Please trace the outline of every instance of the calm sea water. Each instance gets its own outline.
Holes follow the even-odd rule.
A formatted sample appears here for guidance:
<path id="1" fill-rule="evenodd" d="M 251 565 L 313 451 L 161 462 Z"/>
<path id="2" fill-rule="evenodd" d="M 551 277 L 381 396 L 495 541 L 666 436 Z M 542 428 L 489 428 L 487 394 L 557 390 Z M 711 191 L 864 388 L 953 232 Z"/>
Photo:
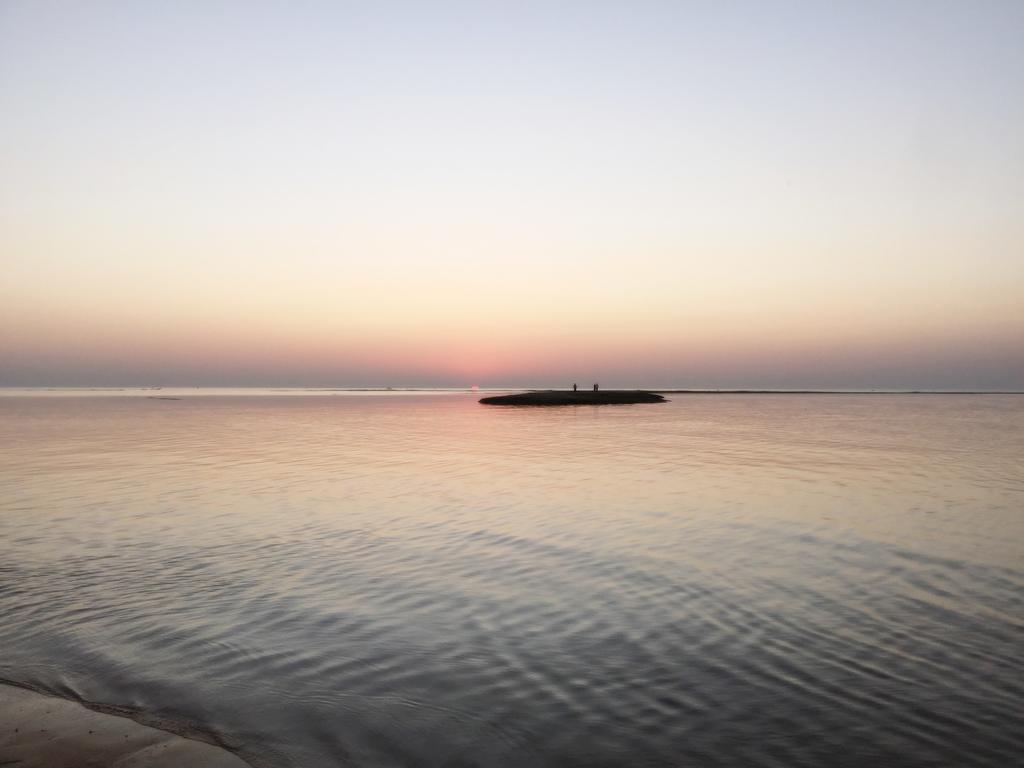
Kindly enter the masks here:
<path id="1" fill-rule="evenodd" d="M 211 731 L 257 766 L 1008 766 L 1024 757 L 1024 396 L 675 395 L 668 405 L 523 409 L 479 406 L 472 395 L 194 396 L 172 399 L 59 396 L 0 398 L 0 677 L 70 697 L 129 707 L 176 729 Z"/>

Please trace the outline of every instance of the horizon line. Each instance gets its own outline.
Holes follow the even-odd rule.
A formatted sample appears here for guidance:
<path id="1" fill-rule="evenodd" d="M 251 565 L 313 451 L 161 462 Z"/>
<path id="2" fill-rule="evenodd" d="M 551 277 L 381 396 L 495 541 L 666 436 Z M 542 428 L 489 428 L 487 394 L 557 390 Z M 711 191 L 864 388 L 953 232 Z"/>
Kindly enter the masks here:
<path id="1" fill-rule="evenodd" d="M 304 385 L 282 386 L 246 384 L 239 385 L 0 385 L 0 391 L 81 392 L 153 392 L 167 390 L 247 390 L 270 392 L 382 392 L 423 392 L 442 391 L 463 392 L 506 391 L 558 391 L 564 388 L 547 386 L 472 385 L 426 386 L 348 386 Z M 991 395 L 1024 395 L 1024 390 L 1008 389 L 861 388 L 760 388 L 742 387 L 738 388 L 632 387 L 610 387 L 603 391 L 644 391 L 666 394 L 926 394 Z"/>

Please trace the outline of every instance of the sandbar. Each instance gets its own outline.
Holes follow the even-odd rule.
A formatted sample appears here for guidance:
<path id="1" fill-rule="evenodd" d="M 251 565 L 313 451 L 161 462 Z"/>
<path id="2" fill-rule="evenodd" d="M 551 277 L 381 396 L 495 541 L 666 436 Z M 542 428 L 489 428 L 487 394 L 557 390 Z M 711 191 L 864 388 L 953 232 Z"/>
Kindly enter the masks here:
<path id="1" fill-rule="evenodd" d="M 665 402 L 665 398 L 657 393 L 638 390 L 574 391 L 541 390 L 505 395 L 484 397 L 478 402 L 488 405 L 533 406 L 588 405 L 654 403 Z"/>

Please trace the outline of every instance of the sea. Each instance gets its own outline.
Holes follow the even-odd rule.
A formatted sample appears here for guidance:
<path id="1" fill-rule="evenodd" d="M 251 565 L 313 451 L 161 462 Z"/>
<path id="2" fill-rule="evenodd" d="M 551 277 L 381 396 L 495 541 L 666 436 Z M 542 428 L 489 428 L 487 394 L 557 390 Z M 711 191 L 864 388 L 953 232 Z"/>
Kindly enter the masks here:
<path id="1" fill-rule="evenodd" d="M 474 391 L 187 390 L 10 390 L 0 394 L 0 679 L 132 715 L 143 722 L 224 745 L 258 768 L 360 766 L 765 766 L 1007 766 L 1024 764 L 1024 395 L 670 393 L 665 404 L 529 408 L 481 406 Z"/>

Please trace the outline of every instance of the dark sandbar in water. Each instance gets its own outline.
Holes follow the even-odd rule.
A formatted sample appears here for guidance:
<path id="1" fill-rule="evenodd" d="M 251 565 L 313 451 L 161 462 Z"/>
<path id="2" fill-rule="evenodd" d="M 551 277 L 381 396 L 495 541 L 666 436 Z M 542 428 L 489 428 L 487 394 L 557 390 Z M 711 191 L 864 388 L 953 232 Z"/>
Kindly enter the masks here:
<path id="1" fill-rule="evenodd" d="M 544 406 L 561 405 L 581 405 L 655 403 L 666 402 L 662 395 L 651 392 L 635 390 L 581 391 L 560 391 L 548 390 L 487 397 L 480 399 L 479 403 L 491 405 L 540 405 Z"/>

